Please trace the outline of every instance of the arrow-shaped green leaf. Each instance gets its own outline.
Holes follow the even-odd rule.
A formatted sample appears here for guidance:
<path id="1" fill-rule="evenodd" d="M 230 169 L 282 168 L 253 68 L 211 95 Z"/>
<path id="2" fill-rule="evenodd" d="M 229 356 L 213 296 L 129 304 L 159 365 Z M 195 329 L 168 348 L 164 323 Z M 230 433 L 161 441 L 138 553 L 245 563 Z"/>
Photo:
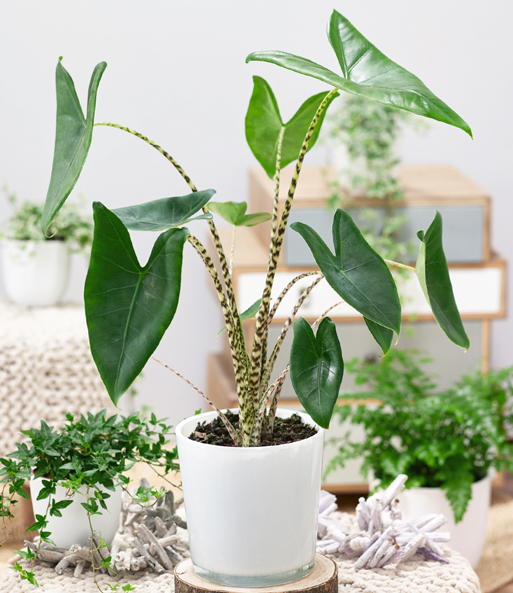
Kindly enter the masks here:
<path id="1" fill-rule="evenodd" d="M 243 226 L 250 227 L 272 219 L 271 214 L 264 212 L 249 214 L 245 214 L 247 207 L 247 202 L 241 202 L 239 203 L 231 201 L 225 202 L 209 202 L 208 209 L 217 214 L 234 226 Z"/>
<path id="2" fill-rule="evenodd" d="M 339 393 L 344 367 L 341 348 L 335 325 L 331 319 L 326 318 L 320 323 L 316 337 L 310 326 L 302 317 L 293 324 L 294 334 L 290 354 L 290 372 L 292 384 L 301 404 L 316 423 L 323 428 L 328 428 Z"/>
<path id="3" fill-rule="evenodd" d="M 270 86 L 262 77 L 254 76 L 254 89 L 248 108 L 245 122 L 246 138 L 251 150 L 271 179 L 275 173 L 278 146 L 280 133 L 283 129 L 283 136 L 281 154 L 281 168 L 297 159 L 308 129 L 318 108 L 328 93 L 321 93 L 313 96 L 306 100 L 289 122 L 283 124 L 276 99 Z M 326 111 L 324 110 L 309 143 L 308 150 L 313 147 L 318 137 Z M 339 95 L 334 95 L 333 99 Z"/>
<path id="4" fill-rule="evenodd" d="M 127 230 L 119 218 L 98 201 L 94 205 L 95 230 L 90 263 L 85 286 L 85 299 L 86 315 L 92 354 L 111 399 L 116 404 L 142 370 L 159 343 L 176 312 L 181 284 L 181 273 L 184 243 L 188 235 L 187 228 L 171 229 L 158 236 L 146 266 L 140 266 Z"/>
<path id="5" fill-rule="evenodd" d="M 57 112 L 55 145 L 52 171 L 50 183 L 41 219 L 41 228 L 45 235 L 54 218 L 77 182 L 83 167 L 91 144 L 98 86 L 107 64 L 103 62 L 99 63 L 94 69 L 89 86 L 87 112 L 87 120 L 84 116 L 77 96 L 72 78 L 59 61 L 56 70 Z"/>
<path id="6" fill-rule="evenodd" d="M 203 214 L 195 218 L 190 218 L 195 214 L 207 203 L 215 193 L 214 189 L 209 189 L 191 193 L 187 195 L 156 200 L 137 205 L 120 208 L 112 210 L 128 229 L 139 231 L 160 231 L 186 224 L 191 221 L 212 218 L 212 214 Z"/>
<path id="7" fill-rule="evenodd" d="M 389 329 L 399 335 L 401 326 L 401 308 L 395 282 L 385 262 L 368 244 L 347 212 L 339 209 L 335 214 L 333 222 L 333 238 L 335 249 L 335 256 L 319 235 L 308 225 L 298 222 L 292 224 L 291 228 L 299 233 L 307 243 L 321 271 L 330 285 L 344 300 L 358 311 L 368 320 Z"/>
<path id="8" fill-rule="evenodd" d="M 240 315 L 241 322 L 254 318 L 258 312 L 261 304 L 261 298 L 254 303 L 247 309 L 242 313 Z M 218 332 L 217 337 L 226 330 L 226 325 Z"/>
<path id="9" fill-rule="evenodd" d="M 463 326 L 455 300 L 446 259 L 443 249 L 442 238 L 442 218 L 439 212 L 436 212 L 435 217 L 425 234 L 421 230 L 418 234 L 421 244 L 416 265 L 416 273 L 426 298 L 432 310 L 434 316 L 438 324 L 451 341 L 465 349 L 469 348 L 470 342 Z"/>
<path id="10" fill-rule="evenodd" d="M 328 38 L 337 56 L 342 72 L 341 76 L 322 66 L 307 59 L 281 51 L 268 51 L 251 53 L 245 61 L 266 61 L 304 75 L 316 78 L 336 88 L 382 104 L 392 106 L 458 127 L 472 136 L 471 130 L 467 123 L 447 105 L 431 92 L 420 79 L 388 58 L 372 44 L 344 17 L 338 11 L 333 11 L 328 27 Z"/>

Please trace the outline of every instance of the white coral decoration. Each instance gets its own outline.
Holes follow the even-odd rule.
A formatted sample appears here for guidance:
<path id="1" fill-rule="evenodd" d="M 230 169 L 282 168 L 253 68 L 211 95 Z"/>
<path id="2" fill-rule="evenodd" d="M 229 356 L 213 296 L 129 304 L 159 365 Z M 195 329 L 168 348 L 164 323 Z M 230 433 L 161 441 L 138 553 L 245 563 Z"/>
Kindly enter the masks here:
<path id="1" fill-rule="evenodd" d="M 390 564 L 398 564 L 406 561 L 416 554 L 421 554 L 429 559 L 448 563 L 443 551 L 437 543 L 450 541 L 450 533 L 435 531 L 447 522 L 443 514 L 429 514 L 409 522 L 403 521 L 396 496 L 402 490 L 408 478 L 404 475 L 399 475 L 386 490 L 373 495 L 366 500 L 362 496 L 356 508 L 356 517 L 359 531 L 351 531 L 338 519 L 330 515 L 337 509 L 336 496 L 321 490 L 319 505 L 317 551 L 321 553 L 349 557 L 359 556 L 355 563 L 355 568 L 380 568 Z"/>

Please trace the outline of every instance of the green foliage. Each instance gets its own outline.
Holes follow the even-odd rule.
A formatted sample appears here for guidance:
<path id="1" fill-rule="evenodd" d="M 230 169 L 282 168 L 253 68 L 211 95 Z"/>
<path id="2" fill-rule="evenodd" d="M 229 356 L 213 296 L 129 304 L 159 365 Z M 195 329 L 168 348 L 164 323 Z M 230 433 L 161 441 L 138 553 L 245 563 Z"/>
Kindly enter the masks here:
<path id="1" fill-rule="evenodd" d="M 335 214 L 333 222 L 333 238 L 336 254 L 332 254 L 329 248 L 320 236 L 308 225 L 297 222 L 292 224 L 291 228 L 299 233 L 307 243 L 321 271 L 332 288 L 348 303 L 368 319 L 399 334 L 401 326 L 401 308 L 395 282 L 387 266 L 381 257 L 372 250 L 348 214 L 339 209 Z"/>
<path id="2" fill-rule="evenodd" d="M 461 320 L 454 297 L 450 278 L 442 243 L 442 217 L 437 211 L 435 217 L 425 234 L 420 230 L 418 234 L 421 244 L 415 270 L 425 296 L 439 325 L 451 341 L 463 348 L 468 349 L 470 344 Z"/>
<path id="3" fill-rule="evenodd" d="M 94 68 L 89 87 L 87 110 L 87 118 L 85 118 L 77 96 L 72 78 L 59 60 L 56 71 L 57 105 L 56 136 L 52 174 L 41 220 L 41 231 L 47 236 L 50 224 L 77 182 L 85 162 L 92 139 L 97 90 L 102 76 L 107 64 L 103 61 Z"/>
<path id="4" fill-rule="evenodd" d="M 69 241 L 72 251 L 85 254 L 89 252 L 93 239 L 93 228 L 92 217 L 84 212 L 82 203 L 76 203 L 70 202 L 66 207 L 60 211 L 49 228 L 47 240 L 60 240 Z M 44 205 L 26 201 L 22 202 L 18 200 L 16 194 L 3 189 L 9 203 L 13 209 L 13 213 L 10 218 L 5 229 L 0 234 L 4 238 L 21 241 L 40 241 L 45 239 L 40 230 L 40 222 Z"/>
<path id="5" fill-rule="evenodd" d="M 95 415 L 90 413 L 75 420 L 71 414 L 67 414 L 67 421 L 60 431 L 42 421 L 40 428 L 22 431 L 28 442 L 16 443 L 17 450 L 0 460 L 0 471 L 2 490 L 0 497 L 0 514 L 5 517 L 12 517 L 11 506 L 14 494 L 27 495 L 22 487 L 24 480 L 42 477 L 43 486 L 37 500 L 48 500 L 48 509 L 46 515 L 36 515 L 36 520 L 26 531 L 39 531 L 42 541 L 50 541 L 50 532 L 45 529 L 48 523 L 47 514 L 61 518 L 62 510 L 74 502 L 73 494 L 81 489 L 88 491 L 88 502 L 81 505 L 91 514 L 101 514 L 101 510 L 106 508 L 106 500 L 111 496 L 104 490 L 113 491 L 119 486 L 125 487 L 129 482 L 126 472 L 137 462 L 145 462 L 164 474 L 178 469 L 176 449 L 169 449 L 167 437 L 173 428 L 154 416 L 148 421 L 142 420 L 136 413 L 129 416 L 107 416 L 104 410 Z M 55 499 L 56 484 L 66 488 L 70 497 L 60 501 Z M 148 496 L 151 492 L 137 492 L 138 500 Z M 160 493 L 151 491 L 157 498 Z"/>
<path id="6" fill-rule="evenodd" d="M 180 291 L 183 248 L 189 231 L 184 228 L 170 229 L 158 236 L 147 263 L 144 267 L 139 264 L 128 231 L 119 218 L 100 203 L 94 203 L 95 236 L 85 288 L 86 315 L 91 343 L 91 351 L 99 372 L 112 400 L 116 404 L 140 373 L 157 346 L 175 314 Z"/>
<path id="7" fill-rule="evenodd" d="M 112 210 L 123 223 L 127 229 L 139 231 L 160 231 L 180 226 L 195 220 L 203 220 L 212 218 L 212 215 L 207 213 L 191 219 L 202 207 L 206 205 L 215 193 L 214 189 L 209 189 L 182 196 L 156 200 L 137 205 Z"/>
<path id="8" fill-rule="evenodd" d="M 116 403 L 148 361 L 174 316 L 180 291 L 182 256 L 185 240 L 191 244 L 209 271 L 220 301 L 231 349 L 242 418 L 239 435 L 225 416 L 221 416 L 235 443 L 250 446 L 259 445 L 262 427 L 269 423 L 275 411 L 266 412 L 266 404 L 276 405 L 281 387 L 268 384 L 283 336 L 291 325 L 290 318 L 274 348 L 268 347 L 268 330 L 273 312 L 270 306 L 271 293 L 290 211 L 305 155 L 315 142 L 327 109 L 340 90 L 397 108 L 436 119 L 470 132 L 470 128 L 458 115 L 426 88 L 419 79 L 390 60 L 369 43 L 345 18 L 335 11 L 329 25 L 328 36 L 343 71 L 340 76 L 308 60 L 280 52 L 263 52 L 249 56 L 247 60 L 265 60 L 324 81 L 336 88 L 307 99 L 287 124 L 282 120 L 276 99 L 270 87 L 262 78 L 256 77 L 245 123 L 246 136 L 251 149 L 268 175 L 275 178 L 275 200 L 267 277 L 257 311 L 250 310 L 257 317 L 252 351 L 248 353 L 241 321 L 243 317 L 239 313 L 229 264 L 213 219 L 207 219 L 218 258 L 216 263 L 200 241 L 185 228 L 168 228 L 186 223 L 200 208 L 217 212 L 236 225 L 251 225 L 270 218 L 268 213 L 246 214 L 246 203 L 224 202 L 207 204 L 214 190 L 199 192 L 191 179 L 169 153 L 140 133 L 117 124 L 93 122 L 97 91 L 106 63 L 96 65 L 89 87 L 87 118 L 83 115 L 72 79 L 59 61 L 57 68 L 57 118 L 55 151 L 51 180 L 43 215 L 42 228 L 44 233 L 75 184 L 85 163 L 95 125 L 105 125 L 121 129 L 147 142 L 171 163 L 189 186 L 191 194 L 118 209 L 113 213 L 100 203 L 95 205 L 95 234 L 85 290 L 86 313 L 92 353 L 111 398 Z M 394 332 L 400 334 L 401 310 L 394 282 L 383 259 L 366 242 L 348 214 L 339 209 L 334 220 L 335 256 L 326 246 L 325 242 L 306 225 L 294 225 L 309 245 L 325 277 L 340 295 L 363 314 L 371 332 L 385 352 L 390 348 Z M 146 267 L 140 266 L 127 229 L 161 231 Z M 339 360 L 324 348 L 318 365 L 327 371 L 319 374 L 319 393 L 327 393 L 331 402 L 333 390 L 329 383 L 338 373 Z M 279 168 L 297 160 L 282 215 L 278 216 Z M 434 287 L 428 282 L 428 298 L 435 303 L 450 302 L 453 294 L 449 284 L 444 284 L 442 299 L 434 298 Z M 306 364 L 308 356 L 305 349 L 299 349 L 293 364 Z M 331 406 L 322 402 L 322 423 L 330 422 L 325 413 Z M 94 502 L 88 501 L 88 510 L 95 511 Z"/>
<path id="9" fill-rule="evenodd" d="M 353 360 L 345 368 L 356 375 L 356 384 L 365 387 L 365 392 L 345 393 L 343 397 L 379 400 L 380 404 L 338 407 L 336 412 L 342 420 L 349 418 L 353 424 L 362 425 L 365 434 L 363 442 L 353 442 L 347 434 L 341 441 L 338 454 L 330 463 L 328 472 L 350 459 L 362 457 L 364 476 L 371 470 L 385 488 L 400 472 L 408 475 L 407 487 L 439 487 L 444 490 L 454 512 L 455 521 L 461 521 L 471 494 L 471 484 L 485 476 L 490 468 L 513 471 L 513 444 L 508 442 L 504 427 L 513 417 L 504 411 L 507 397 L 513 395 L 513 367 L 497 371 L 479 372 L 463 377 L 454 388 L 441 392 L 436 392 L 436 385 L 421 366 L 430 360 L 421 357 L 417 351 L 393 350 L 386 357 L 376 362 Z"/>
<path id="10" fill-rule="evenodd" d="M 270 178 L 274 176 L 276 169 L 277 154 L 281 141 L 281 153 L 280 166 L 283 167 L 296 160 L 300 151 L 306 134 L 316 112 L 328 93 L 324 92 L 311 97 L 304 102 L 292 118 L 286 124 L 282 120 L 276 99 L 270 86 L 262 77 L 253 76 L 254 87 L 247 113 L 245 125 L 246 139 L 251 150 Z M 324 111 L 309 143 L 308 150 L 312 148 L 317 140 L 326 111 Z M 333 95 L 330 100 L 331 102 L 338 95 Z"/>
<path id="11" fill-rule="evenodd" d="M 33 572 L 28 571 L 21 566 L 17 561 L 14 566 L 10 567 L 9 568 L 18 572 L 22 580 L 26 580 L 33 585 L 38 588 L 40 587 L 37 581 Z"/>
<path id="12" fill-rule="evenodd" d="M 447 105 L 437 97 L 414 75 L 388 58 L 373 45 L 344 17 L 334 9 L 328 27 L 328 37 L 337 57 L 341 70 L 341 76 L 307 59 L 284 52 L 278 51 L 256 52 L 249 55 L 245 61 L 266 61 L 301 74 L 318 79 L 340 90 L 383 104 L 388 105 L 443 122 L 461 129 L 472 136 L 470 126 Z"/>
<path id="13" fill-rule="evenodd" d="M 271 219 L 271 215 L 265 212 L 246 214 L 247 204 L 246 202 L 237 203 L 230 201 L 226 202 L 210 202 L 209 209 L 213 212 L 219 215 L 231 224 L 235 226 L 242 226 L 251 227 Z"/>
<path id="14" fill-rule="evenodd" d="M 344 366 L 341 348 L 335 325 L 331 319 L 325 317 L 320 324 L 316 336 L 310 326 L 303 318 L 299 318 L 294 324 L 294 335 L 291 350 L 290 372 L 292 384 L 301 404 L 316 423 L 323 428 L 328 428 L 338 396 L 343 375 Z"/>

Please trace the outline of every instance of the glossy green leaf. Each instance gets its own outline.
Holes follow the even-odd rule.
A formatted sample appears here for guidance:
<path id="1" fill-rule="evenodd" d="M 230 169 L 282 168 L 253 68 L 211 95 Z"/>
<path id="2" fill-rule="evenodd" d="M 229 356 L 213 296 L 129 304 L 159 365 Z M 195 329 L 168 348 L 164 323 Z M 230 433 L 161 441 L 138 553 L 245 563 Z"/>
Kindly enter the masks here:
<path id="1" fill-rule="evenodd" d="M 305 137 L 315 114 L 320 105 L 328 93 L 322 93 L 312 96 L 304 102 L 293 117 L 286 124 L 282 121 L 277 102 L 271 87 L 262 77 L 253 76 L 254 87 L 248 108 L 245 121 L 246 138 L 252 152 L 264 169 L 269 177 L 273 177 L 275 172 L 280 132 L 284 130 L 281 153 L 281 168 L 297 159 Z M 313 147 L 317 139 L 326 113 L 326 108 L 321 116 L 309 143 L 308 150 Z M 330 102 L 337 96 L 336 94 Z"/>
<path id="2" fill-rule="evenodd" d="M 424 234 L 421 230 L 418 234 L 421 244 L 416 265 L 416 273 L 423 291 L 438 324 L 451 341 L 465 349 L 469 348 L 470 344 L 469 339 L 465 331 L 455 300 L 446 259 L 443 249 L 442 238 L 442 231 L 443 225 L 440 213 L 436 212 L 434 220 Z"/>
<path id="3" fill-rule="evenodd" d="M 261 304 L 261 298 L 254 303 L 240 315 L 241 322 L 243 322 L 250 319 L 255 318 L 257 314 Z M 221 335 L 226 329 L 226 325 L 218 332 L 217 336 Z"/>
<path id="4" fill-rule="evenodd" d="M 247 202 L 241 202 L 239 203 L 231 201 L 225 202 L 209 202 L 208 209 L 217 214 L 234 226 L 243 226 L 250 227 L 272 219 L 271 214 L 264 212 L 249 214 L 245 214 L 247 207 Z"/>
<path id="5" fill-rule="evenodd" d="M 54 218 L 77 182 L 83 167 L 91 144 L 98 86 L 107 64 L 103 61 L 95 67 L 90 82 L 88 95 L 87 118 L 85 118 L 77 96 L 72 78 L 59 60 L 56 71 L 57 111 L 55 147 L 51 178 L 41 219 L 41 228 L 45 235 Z"/>
<path id="6" fill-rule="evenodd" d="M 347 212 L 340 209 L 335 212 L 333 223 L 333 240 L 335 248 L 334 255 L 320 236 L 308 225 L 298 222 L 292 224 L 291 228 L 299 233 L 307 243 L 319 268 L 332 288 L 349 304 L 369 320 L 390 330 L 399 335 L 401 326 L 401 307 L 395 282 L 385 262 L 368 244 Z"/>
<path id="7" fill-rule="evenodd" d="M 384 356 L 390 351 L 392 344 L 394 333 L 393 331 L 368 319 L 364 317 L 364 320 L 369 330 L 376 341 L 382 350 Z"/>
<path id="8" fill-rule="evenodd" d="M 128 229 L 138 231 L 160 231 L 186 224 L 193 220 L 199 220 L 212 218 L 212 214 L 203 214 L 195 218 L 191 218 L 209 201 L 216 192 L 212 189 L 208 189 L 191 193 L 187 195 L 156 200 L 137 205 L 120 208 L 112 210 Z"/>
<path id="9" fill-rule="evenodd" d="M 341 348 L 335 325 L 331 319 L 326 318 L 321 322 L 315 335 L 311 327 L 302 317 L 293 324 L 294 334 L 290 354 L 290 374 L 293 387 L 301 403 L 307 412 L 318 425 L 324 428 L 328 428 L 339 393 L 344 367 Z"/>
<path id="10" fill-rule="evenodd" d="M 328 37 L 340 64 L 342 76 L 310 60 L 280 51 L 268 51 L 251 53 L 245 61 L 266 61 L 304 75 L 316 78 L 336 88 L 382 104 L 391 106 L 452 125 L 461 129 L 472 136 L 471 130 L 467 123 L 447 105 L 430 91 L 420 79 L 388 58 L 372 44 L 344 17 L 338 11 L 333 11 L 328 27 Z"/>
<path id="11" fill-rule="evenodd" d="M 128 231 L 118 217 L 97 201 L 94 205 L 95 231 L 90 264 L 85 285 L 85 306 L 92 355 L 112 401 L 116 404 L 142 370 L 159 343 L 176 312 L 180 290 L 183 249 L 188 233 L 187 228 L 171 229 L 159 235 L 146 265 L 140 265 L 132 245 Z"/>

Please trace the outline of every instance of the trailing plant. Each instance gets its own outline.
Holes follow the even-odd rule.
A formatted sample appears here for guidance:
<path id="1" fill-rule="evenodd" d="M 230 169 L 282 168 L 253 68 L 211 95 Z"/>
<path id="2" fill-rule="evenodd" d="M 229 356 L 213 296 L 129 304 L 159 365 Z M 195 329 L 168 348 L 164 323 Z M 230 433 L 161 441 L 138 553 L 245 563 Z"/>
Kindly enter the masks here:
<path id="1" fill-rule="evenodd" d="M 178 469 L 176 448 L 170 450 L 167 437 L 173 428 L 153 415 L 147 420 L 143 420 L 136 413 L 126 417 L 106 416 L 104 409 L 95 415 L 90 413 L 75 420 L 72 414 L 66 414 L 67 421 L 60 431 L 41 420 L 41 427 L 21 431 L 27 440 L 16 444 L 17 450 L 0 460 L 1 491 L 0 498 L 0 517 L 13 518 L 13 506 L 17 501 L 17 497 L 30 498 L 23 487 L 24 482 L 33 478 L 42 478 L 43 487 L 38 495 L 37 500 L 49 500 L 45 515 L 36 514 L 36 520 L 26 531 L 39 531 L 39 548 L 42 542 L 52 543 L 48 523 L 49 516 L 62 517 L 62 510 L 76 502 L 73 497 L 78 490 L 86 494 L 87 502 L 80 503 L 89 516 L 101 515 L 111 492 L 120 487 L 126 490 L 130 480 L 126 473 L 136 462 L 145 462 L 159 475 L 164 478 L 167 473 Z M 158 500 L 161 494 L 156 488 L 139 488 L 133 499 L 140 504 L 147 504 L 150 499 Z M 67 492 L 65 500 L 56 500 L 56 486 L 63 486 Z M 35 579 L 34 574 L 20 568 L 21 577 L 31 582 Z M 25 558 L 34 560 L 36 555 L 29 549 L 18 552 Z"/>
<path id="2" fill-rule="evenodd" d="M 344 393 L 344 397 L 359 400 L 379 400 L 379 404 L 338 407 L 336 412 L 341 422 L 350 418 L 351 424 L 360 425 L 364 428 L 363 441 L 354 441 L 349 432 L 339 441 L 340 449 L 326 469 L 326 474 L 350 459 L 363 458 L 362 472 L 366 477 L 370 470 L 385 488 L 401 473 L 408 474 L 407 487 L 437 487 L 443 489 L 452 508 L 456 523 L 462 519 L 471 496 L 471 485 L 486 476 L 490 468 L 513 471 L 513 444 L 508 441 L 504 423 L 511 422 L 512 414 L 505 411 L 506 400 L 513 394 L 513 367 L 485 373 L 477 371 L 470 375 L 463 376 L 453 389 L 438 392 L 432 378 L 423 369 L 423 365 L 431 361 L 415 351 L 395 350 L 378 361 L 353 360 L 346 367 L 356 375 L 355 384 L 365 388 L 365 392 Z"/>
<path id="3" fill-rule="evenodd" d="M 320 270 L 299 275 L 279 294 L 271 308 L 271 294 L 288 219 L 305 156 L 315 143 L 327 108 L 342 91 L 450 124 L 472 135 L 469 126 L 450 108 L 435 96 L 418 78 L 384 56 L 339 13 L 334 10 L 327 33 L 340 65 L 339 75 L 307 59 L 278 51 L 251 53 L 246 61 L 265 61 L 326 82 L 332 89 L 308 98 L 288 122 L 283 121 L 273 91 L 265 80 L 256 76 L 245 123 L 246 137 L 250 148 L 276 186 L 267 276 L 261 297 L 249 311 L 239 312 L 227 257 L 209 207 L 214 189 L 198 189 L 173 156 L 143 134 L 116 123 L 94 122 L 98 87 L 107 63 L 101 62 L 94 70 L 89 87 L 87 112 L 84 116 L 70 76 L 59 61 L 56 72 L 57 100 L 57 124 L 53 169 L 42 221 L 44 234 L 72 190 L 85 163 L 95 126 L 110 126 L 136 136 L 155 148 L 173 165 L 189 187 L 191 193 L 111 210 L 101 203 L 94 203 L 95 235 L 85 289 L 85 305 L 92 354 L 112 401 L 117 402 L 149 360 L 174 316 L 179 299 L 183 249 L 187 242 L 204 262 L 218 294 L 232 356 L 239 406 L 239 429 L 235 429 L 223 413 L 214 406 L 237 446 L 258 446 L 262 432 L 272 430 L 278 398 L 289 366 L 272 385 L 269 378 L 284 338 L 306 296 L 323 277 L 343 299 L 364 316 L 368 328 L 386 354 L 401 329 L 401 308 L 395 283 L 388 267 L 398 264 L 384 261 L 366 242 L 349 215 L 341 209 L 335 212 L 333 226 L 335 253 L 331 252 L 322 238 L 306 224 L 296 223 L 291 226 L 307 241 Z M 318 425 L 328 427 L 343 376 L 343 358 L 333 322 L 323 314 L 312 327 L 303 319 L 296 320 L 290 362 L 291 380 L 302 404 Z M 441 240 L 442 222 L 438 213 L 427 231 L 419 235 L 421 243 L 415 271 L 440 326 L 454 342 L 467 349 L 469 344 L 455 303 Z M 276 344 L 269 344 L 267 330 L 284 295 L 298 280 L 308 275 L 316 276 L 290 315 Z M 139 264 L 128 231 L 160 231 L 146 266 Z M 227 202 L 211 207 L 236 226 L 251 224 L 262 218 L 260 213 L 245 215 L 247 205 Z M 221 274 L 201 241 L 183 225 L 199 219 L 206 220 L 212 235 Z M 296 163 L 283 213 L 277 213 L 281 168 L 292 162 Z M 256 327 L 252 345 L 247 349 L 241 320 L 256 314 Z"/>
<path id="4" fill-rule="evenodd" d="M 58 240 L 70 242 L 72 251 L 84 254 L 89 253 L 93 240 L 93 222 L 90 214 L 85 213 L 81 204 L 70 202 L 65 208 L 60 210 L 47 232 L 46 240 Z M 46 238 L 41 235 L 40 226 L 44 205 L 27 201 L 22 202 L 18 200 L 16 194 L 4 189 L 7 200 L 13 209 L 13 213 L 8 222 L 6 228 L 0 233 L 3 238 L 20 241 L 40 241 Z"/>

